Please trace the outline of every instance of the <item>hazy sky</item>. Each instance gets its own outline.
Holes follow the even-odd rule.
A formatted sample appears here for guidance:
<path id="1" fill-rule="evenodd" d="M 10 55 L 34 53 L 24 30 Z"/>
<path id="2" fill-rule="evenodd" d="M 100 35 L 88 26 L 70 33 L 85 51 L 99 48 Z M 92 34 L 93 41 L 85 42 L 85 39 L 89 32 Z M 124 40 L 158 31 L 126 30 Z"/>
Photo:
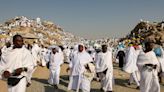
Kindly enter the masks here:
<path id="1" fill-rule="evenodd" d="M 78 36 L 81 36 L 86 38 L 90 38 L 95 39 L 93 38 L 114 37 L 121 37 L 130 32 L 139 21 L 141 19 L 148 20 L 152 22 L 155 21 L 159 22 L 160 21 L 164 20 L 164 0 L 0 0 L 0 21 L 1 23 L 8 19 L 12 18 L 16 16 L 25 16 L 29 18 L 34 18 L 39 17 L 44 20 L 49 20 L 54 22 L 55 23 L 60 25 L 64 30 L 72 33 Z"/>

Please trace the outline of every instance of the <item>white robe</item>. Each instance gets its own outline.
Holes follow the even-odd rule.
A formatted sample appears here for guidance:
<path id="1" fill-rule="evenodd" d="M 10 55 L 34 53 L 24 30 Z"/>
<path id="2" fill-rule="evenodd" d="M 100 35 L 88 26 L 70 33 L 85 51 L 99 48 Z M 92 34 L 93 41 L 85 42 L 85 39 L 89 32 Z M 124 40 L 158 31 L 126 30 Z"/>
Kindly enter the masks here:
<path id="1" fill-rule="evenodd" d="M 138 71 L 137 63 L 136 65 L 138 55 L 137 54 L 134 48 L 135 47 L 130 46 L 132 47 L 129 47 L 127 51 L 125 56 L 126 64 L 123 68 L 124 71 L 128 73 L 132 73 L 136 71 Z"/>
<path id="2" fill-rule="evenodd" d="M 67 48 L 67 49 L 64 50 L 64 52 L 66 59 L 65 57 L 65 62 L 69 63 L 70 61 L 70 56 L 71 50 Z"/>
<path id="3" fill-rule="evenodd" d="M 46 63 L 48 63 L 50 60 L 51 50 L 49 48 L 46 53 L 44 58 L 45 58 Z"/>
<path id="4" fill-rule="evenodd" d="M 51 51 L 50 58 L 50 64 L 49 62 L 50 66 L 50 74 L 49 78 L 48 83 L 52 85 L 58 85 L 59 83 L 60 71 L 60 67 L 62 63 L 63 65 L 63 55 L 62 57 L 61 53 L 57 52 L 56 54 L 52 54 L 52 53 Z"/>
<path id="5" fill-rule="evenodd" d="M 37 66 L 37 62 L 40 62 L 40 56 L 39 55 L 41 50 L 39 46 L 37 45 L 39 44 L 34 44 L 32 48 L 32 51 L 31 51 L 34 58 L 35 66 Z"/>
<path id="6" fill-rule="evenodd" d="M 4 57 L 8 52 L 8 51 L 12 49 L 12 47 L 7 48 L 6 46 L 5 46 L 1 49 L 2 53 L 1 57 L 4 58 Z"/>
<path id="7" fill-rule="evenodd" d="M 130 75 L 129 83 L 132 83 L 135 82 L 139 88 L 140 84 L 139 81 L 140 81 L 140 72 L 139 71 L 138 68 L 136 69 L 137 70 L 131 73 L 131 75 Z M 134 64 L 134 66 L 137 66 L 137 59 L 140 52 L 142 51 L 141 49 L 137 49 L 135 52 L 136 53 L 135 55 L 136 55 L 136 57 L 134 56 L 134 59 L 136 61 L 136 63 L 131 63 L 131 64 Z M 136 59 L 136 60 L 135 59 Z"/>
<path id="8" fill-rule="evenodd" d="M 90 92 L 90 86 L 91 80 L 87 79 L 83 74 L 85 71 L 85 65 L 92 61 L 92 60 L 91 56 L 85 51 L 81 52 L 79 52 L 78 51 L 73 54 L 70 64 L 69 65 L 70 69 L 71 67 L 70 81 L 68 86 L 68 90 L 72 90 L 70 89 L 76 90 L 76 92 L 80 91 L 78 90 L 80 89 L 85 92 Z"/>
<path id="9" fill-rule="evenodd" d="M 61 58 L 60 57 L 60 61 L 63 65 L 64 61 L 64 55 L 61 49 L 59 47 L 58 51 L 59 55 Z"/>
<path id="10" fill-rule="evenodd" d="M 112 91 L 113 89 L 113 85 L 112 87 L 113 83 L 113 69 L 112 56 L 112 52 L 108 51 L 105 53 L 101 52 L 97 54 L 97 56 L 95 60 L 96 72 L 98 72 L 101 80 L 101 85 L 104 91 Z M 106 70 L 107 69 L 108 69 L 105 75 L 102 73 L 102 72 Z"/>
<path id="11" fill-rule="evenodd" d="M 5 56 L 0 63 L 0 74 L 3 79 L 5 79 L 2 76 L 3 72 L 7 70 L 8 71 L 11 73 L 13 73 L 15 69 L 21 68 L 23 67 L 27 67 L 28 71 L 26 72 L 22 72 L 21 75 L 18 76 L 18 78 L 23 77 L 21 76 L 26 76 L 15 86 L 8 86 L 8 88 L 9 92 L 25 92 L 26 88 L 27 82 L 31 82 L 31 70 L 32 70 L 34 66 L 33 63 L 33 59 L 34 61 L 33 57 L 29 51 L 30 50 L 25 49 L 27 48 L 22 47 L 22 48 L 11 49 Z"/>
<path id="12" fill-rule="evenodd" d="M 40 56 L 39 54 L 41 63 L 42 66 L 46 66 L 46 62 L 45 58 L 47 50 L 45 48 L 41 48 L 40 53 L 39 52 Z"/>
<path id="13" fill-rule="evenodd" d="M 151 52 L 143 53 L 145 52 L 140 52 L 139 57 L 138 55 L 137 65 L 139 69 L 141 75 L 140 84 L 140 91 L 143 92 L 160 92 L 160 87 L 158 79 L 158 74 L 157 74 L 158 72 L 157 71 L 159 67 L 159 63 L 155 54 L 153 51 L 149 51 Z M 150 69 L 144 65 L 146 64 L 150 64 L 157 65 L 157 69 Z"/>

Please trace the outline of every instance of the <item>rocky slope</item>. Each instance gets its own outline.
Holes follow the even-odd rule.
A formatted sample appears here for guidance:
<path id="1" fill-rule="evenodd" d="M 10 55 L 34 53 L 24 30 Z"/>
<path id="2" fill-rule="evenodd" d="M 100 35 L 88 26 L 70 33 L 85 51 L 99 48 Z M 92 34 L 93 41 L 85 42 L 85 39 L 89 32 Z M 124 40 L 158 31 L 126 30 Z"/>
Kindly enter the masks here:
<path id="1" fill-rule="evenodd" d="M 16 34 L 20 34 L 23 35 L 24 38 L 29 39 L 25 42 L 31 43 L 35 40 L 38 40 L 39 43 L 46 45 L 56 44 L 59 45 L 70 44 L 79 40 L 79 38 L 68 32 L 65 32 L 59 25 L 52 23 L 54 22 L 48 21 L 44 21 L 39 18 L 33 19 L 29 19 L 26 17 L 22 16 L 20 17 L 16 17 L 12 19 L 8 20 L 0 25 L 0 41 L 2 46 L 5 42 L 11 40 L 11 37 Z M 30 42 L 29 40 L 30 38 Z"/>
<path id="2" fill-rule="evenodd" d="M 140 21 L 130 33 L 131 34 L 129 34 L 124 38 L 128 39 L 126 38 L 136 40 L 143 42 L 142 41 L 148 40 L 152 41 L 156 43 L 163 43 L 164 41 L 164 24 L 163 20 L 162 22 L 157 22 L 159 23 L 155 22 L 151 23 L 148 21 Z"/>

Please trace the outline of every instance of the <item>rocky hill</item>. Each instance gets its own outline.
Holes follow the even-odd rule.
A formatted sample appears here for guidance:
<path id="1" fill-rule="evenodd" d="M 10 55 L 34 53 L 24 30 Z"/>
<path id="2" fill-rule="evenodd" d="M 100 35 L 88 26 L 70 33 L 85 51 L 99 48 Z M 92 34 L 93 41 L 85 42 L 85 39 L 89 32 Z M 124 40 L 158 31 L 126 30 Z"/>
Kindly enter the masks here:
<path id="1" fill-rule="evenodd" d="M 10 41 L 12 36 L 16 34 L 21 34 L 25 39 L 29 39 L 25 41 L 29 43 L 30 43 L 34 40 L 38 40 L 39 43 L 46 45 L 56 44 L 59 45 L 70 44 L 79 40 L 79 38 L 68 32 L 65 32 L 59 25 L 52 23 L 54 22 L 48 21 L 44 21 L 39 18 L 33 19 L 29 19 L 26 17 L 22 16 L 20 17 L 16 17 L 12 19 L 8 20 L 0 25 L 0 41 L 2 46 L 5 42 Z"/>
<path id="2" fill-rule="evenodd" d="M 136 39 L 140 41 L 143 41 L 148 40 L 152 41 L 156 43 L 163 43 L 164 41 L 164 24 L 163 20 L 162 22 L 157 22 L 159 23 L 155 22 L 151 23 L 148 21 L 143 21 L 141 20 L 130 33 L 131 34 L 129 34 L 125 37 L 129 39 L 134 39 L 132 40 Z"/>

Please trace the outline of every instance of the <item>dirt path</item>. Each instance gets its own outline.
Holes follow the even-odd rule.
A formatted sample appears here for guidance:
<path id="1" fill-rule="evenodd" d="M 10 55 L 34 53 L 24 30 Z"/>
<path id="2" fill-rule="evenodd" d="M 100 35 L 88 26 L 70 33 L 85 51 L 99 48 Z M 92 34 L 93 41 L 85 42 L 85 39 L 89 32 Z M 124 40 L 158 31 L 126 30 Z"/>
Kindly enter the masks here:
<path id="1" fill-rule="evenodd" d="M 49 77 L 49 72 L 47 68 L 45 67 L 38 67 L 34 74 L 33 73 L 32 84 L 28 89 L 27 87 L 27 92 L 68 92 L 67 90 L 68 82 L 68 75 L 66 71 L 66 70 L 68 66 L 69 65 L 65 64 L 63 66 L 62 64 L 61 75 L 59 89 L 60 90 L 54 90 L 54 88 L 47 83 L 48 75 Z M 114 89 L 115 92 L 139 92 L 139 90 L 136 90 L 136 85 L 130 85 L 132 86 L 127 85 L 127 81 L 129 77 L 129 74 L 126 73 L 121 71 L 118 67 L 115 66 L 114 69 L 115 84 Z M 98 89 L 100 89 L 100 83 L 96 81 L 93 81 L 91 87 L 91 92 L 102 92 Z M 7 92 L 7 87 L 5 82 L 4 81 L 0 81 L 0 92 Z M 161 92 L 164 92 L 164 84 L 161 84 Z M 68 91 L 70 92 L 72 91 Z"/>

